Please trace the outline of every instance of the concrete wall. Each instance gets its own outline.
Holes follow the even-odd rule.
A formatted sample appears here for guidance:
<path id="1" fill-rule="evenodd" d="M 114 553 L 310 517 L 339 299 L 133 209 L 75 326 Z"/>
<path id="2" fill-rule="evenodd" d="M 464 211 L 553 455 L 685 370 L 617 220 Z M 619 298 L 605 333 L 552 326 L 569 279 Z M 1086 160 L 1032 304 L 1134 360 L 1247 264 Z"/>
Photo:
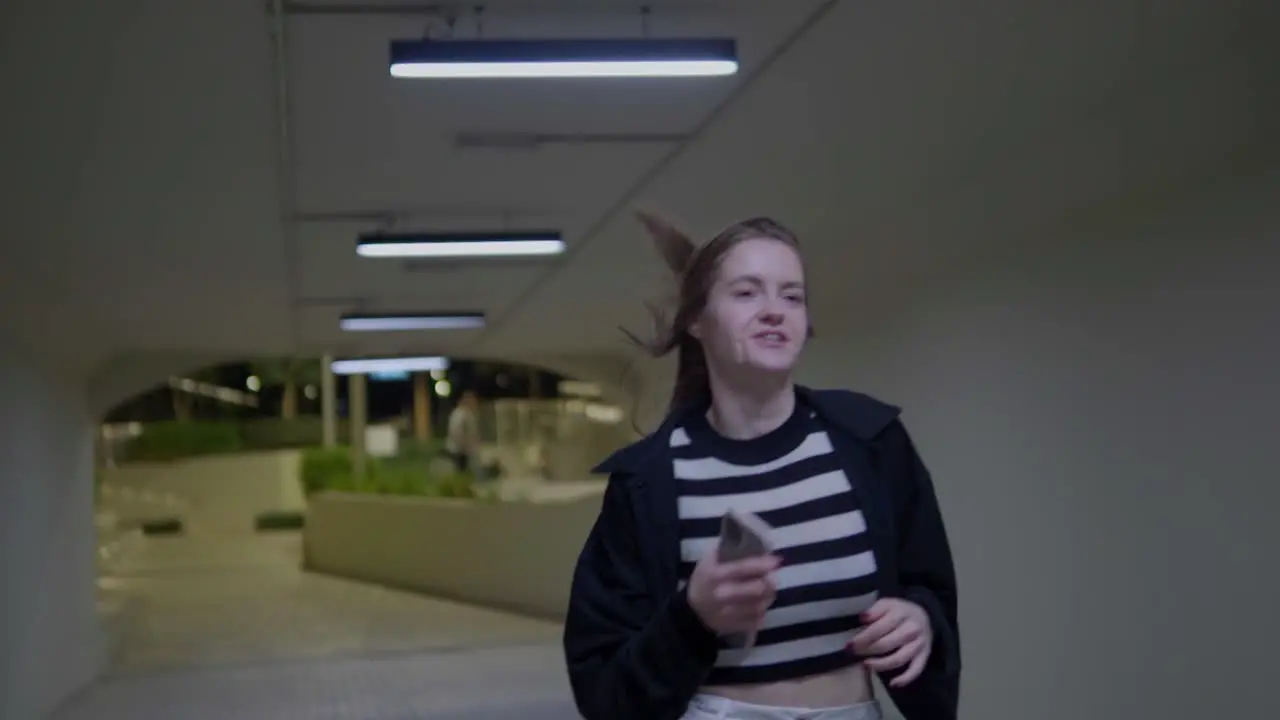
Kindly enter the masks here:
<path id="1" fill-rule="evenodd" d="M 26 720 L 41 717 L 72 692 L 89 682 L 101 666 L 103 643 L 94 603 L 95 541 L 92 482 L 93 426 L 80 383 L 44 372 L 41 364 L 0 336 L 0 486 L 0 718 Z"/>
<path id="2" fill-rule="evenodd" d="M 905 407 L 905 418 L 933 471 L 955 547 L 960 575 L 966 663 L 964 717 L 993 719 L 1280 717 L 1280 697 L 1274 690 L 1280 585 L 1275 554 L 1280 545 L 1280 421 L 1280 182 L 1248 190 L 1224 188 L 1114 218 L 1064 239 L 1056 253 L 1004 258 L 939 279 L 898 310 L 864 309 L 878 324 L 836 337 L 827 318 L 807 360 L 804 378 L 818 385 L 857 387 Z"/>
<path id="3" fill-rule="evenodd" d="M 308 569 L 551 618 L 562 618 L 566 609 L 573 564 L 600 507 L 600 495 L 572 502 L 544 503 L 486 503 L 325 493 L 312 497 L 304 539 Z"/>
<path id="4" fill-rule="evenodd" d="M 186 503 L 169 514 L 189 518 L 189 532 L 247 532 L 253 530 L 253 518 L 260 513 L 279 510 L 303 510 L 307 506 L 298 473 L 299 451 L 274 451 L 204 457 L 164 463 L 138 463 L 103 470 L 104 485 L 114 489 L 113 497 L 122 497 L 121 489 L 177 497 Z"/>

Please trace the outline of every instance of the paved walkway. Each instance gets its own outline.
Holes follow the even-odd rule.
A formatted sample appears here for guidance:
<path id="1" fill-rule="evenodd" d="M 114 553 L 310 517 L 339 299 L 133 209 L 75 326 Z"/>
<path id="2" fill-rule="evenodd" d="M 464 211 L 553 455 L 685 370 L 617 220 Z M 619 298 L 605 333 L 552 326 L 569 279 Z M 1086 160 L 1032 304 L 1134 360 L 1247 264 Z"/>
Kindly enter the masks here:
<path id="1" fill-rule="evenodd" d="M 114 656 L 102 680 L 55 715 L 55 720 L 183 718 L 193 720 L 238 718 L 449 720 L 572 720 L 577 717 L 570 702 L 559 645 L 560 626 L 299 571 L 300 539 L 295 533 L 271 536 L 146 538 L 105 565 L 100 583 L 105 605 L 122 608 Z"/>

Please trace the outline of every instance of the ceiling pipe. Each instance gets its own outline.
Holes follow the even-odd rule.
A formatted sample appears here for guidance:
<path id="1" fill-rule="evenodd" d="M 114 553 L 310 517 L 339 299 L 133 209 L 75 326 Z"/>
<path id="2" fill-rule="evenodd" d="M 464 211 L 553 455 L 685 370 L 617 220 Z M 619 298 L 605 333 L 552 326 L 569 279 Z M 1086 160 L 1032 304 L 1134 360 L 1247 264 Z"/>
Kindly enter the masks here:
<path id="1" fill-rule="evenodd" d="M 461 0 L 445 0 L 438 2 L 311 2 L 305 0 L 284 0 L 281 4 L 286 15 L 345 16 L 395 16 L 420 18 L 437 17 L 473 17 L 477 5 L 484 7 L 485 3 Z M 698 0 L 658 0 L 638 1 L 631 7 L 623 5 L 601 7 L 600 0 L 532 0 L 522 3 L 504 2 L 501 6 L 503 14 L 534 12 L 541 14 L 564 11 L 579 13 L 589 12 L 615 15 L 629 11 L 639 12 L 644 8 L 682 13 L 689 11 L 726 13 L 741 12 L 743 8 L 733 2 Z"/>
<path id="2" fill-rule="evenodd" d="M 355 208 L 296 212 L 291 215 L 294 222 L 300 224 L 338 224 L 347 223 L 372 225 L 379 229 L 388 230 L 403 226 L 410 227 L 419 222 L 438 224 L 445 221 L 465 226 L 478 225 L 492 227 L 508 227 L 519 222 L 547 225 L 564 212 L 553 208 L 473 205 L 457 204 L 453 205 L 423 206 L 392 208 Z"/>
<path id="3" fill-rule="evenodd" d="M 339 3 L 292 1 L 274 0 L 275 5 L 280 6 L 286 14 L 290 15 L 365 16 L 404 16 L 425 17 L 438 15 L 452 8 L 446 3 L 411 3 L 377 2 L 362 3 L 358 2 Z"/>

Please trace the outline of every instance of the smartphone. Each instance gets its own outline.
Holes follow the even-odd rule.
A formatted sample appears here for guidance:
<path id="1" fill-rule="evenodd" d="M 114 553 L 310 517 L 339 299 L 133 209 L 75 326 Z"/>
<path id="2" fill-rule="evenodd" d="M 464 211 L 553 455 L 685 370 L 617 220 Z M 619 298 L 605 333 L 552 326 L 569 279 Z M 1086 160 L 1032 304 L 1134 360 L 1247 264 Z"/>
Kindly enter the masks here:
<path id="1" fill-rule="evenodd" d="M 717 550 L 717 559 L 722 563 L 735 561 L 765 555 L 771 552 L 773 546 L 770 537 L 771 528 L 764 521 L 754 514 L 731 510 L 722 517 L 720 535 Z M 753 630 L 748 632 L 729 635 L 724 639 L 732 647 L 748 649 L 754 646 L 758 634 Z"/>
<path id="2" fill-rule="evenodd" d="M 773 547 L 769 537 L 771 529 L 764 521 L 754 514 L 730 510 L 722 517 L 717 554 L 717 558 L 721 563 L 734 561 L 768 554 Z"/>

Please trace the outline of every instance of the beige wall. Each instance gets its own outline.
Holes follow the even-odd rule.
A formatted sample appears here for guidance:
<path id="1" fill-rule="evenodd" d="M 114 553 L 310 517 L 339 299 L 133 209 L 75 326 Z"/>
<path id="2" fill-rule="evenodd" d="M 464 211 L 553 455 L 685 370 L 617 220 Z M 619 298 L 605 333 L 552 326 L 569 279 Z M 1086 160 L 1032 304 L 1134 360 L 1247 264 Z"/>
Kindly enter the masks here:
<path id="1" fill-rule="evenodd" d="M 298 475 L 299 451 L 272 451 L 188 459 L 174 462 L 133 464 L 103 470 L 103 483 L 117 490 L 114 497 L 121 497 L 120 488 L 180 498 L 187 506 L 172 513 L 189 519 L 190 531 L 252 531 L 254 517 L 262 512 L 305 509 L 306 503 Z"/>
<path id="2" fill-rule="evenodd" d="M 836 336 L 829 315 L 806 363 L 805 379 L 818 385 L 855 387 L 899 404 L 934 475 L 957 555 L 965 647 L 964 717 L 991 720 L 1111 718 L 1280 718 L 1280 694 L 1275 693 L 1276 643 L 1280 641 L 1277 508 L 1280 504 L 1280 420 L 1280 182 L 1251 190 L 1216 188 L 1065 237 L 1057 252 L 1000 258 L 937 280 L 896 311 L 867 308 L 879 325 Z"/>
<path id="3" fill-rule="evenodd" d="M 306 558 L 309 569 L 552 618 L 562 618 L 566 609 L 573 564 L 600 507 L 600 495 L 567 503 L 486 503 L 323 493 L 312 498 L 306 529 Z"/>
<path id="4" fill-rule="evenodd" d="M 108 483 L 104 483 L 100 488 L 97 501 L 98 511 L 96 515 L 100 540 L 104 533 L 111 533 L 128 529 L 140 521 L 151 519 L 184 516 L 189 506 L 185 500 L 170 492 L 160 492 L 150 489 L 140 489 Z"/>
<path id="5" fill-rule="evenodd" d="M 0 719 L 33 720 L 44 716 L 69 695 L 91 681 L 103 661 L 103 639 L 94 602 L 95 562 L 95 530 L 93 506 L 93 424 L 84 398 L 83 382 L 48 371 L 48 364 L 27 355 L 4 337 L 0 337 L 0 482 Z"/>

